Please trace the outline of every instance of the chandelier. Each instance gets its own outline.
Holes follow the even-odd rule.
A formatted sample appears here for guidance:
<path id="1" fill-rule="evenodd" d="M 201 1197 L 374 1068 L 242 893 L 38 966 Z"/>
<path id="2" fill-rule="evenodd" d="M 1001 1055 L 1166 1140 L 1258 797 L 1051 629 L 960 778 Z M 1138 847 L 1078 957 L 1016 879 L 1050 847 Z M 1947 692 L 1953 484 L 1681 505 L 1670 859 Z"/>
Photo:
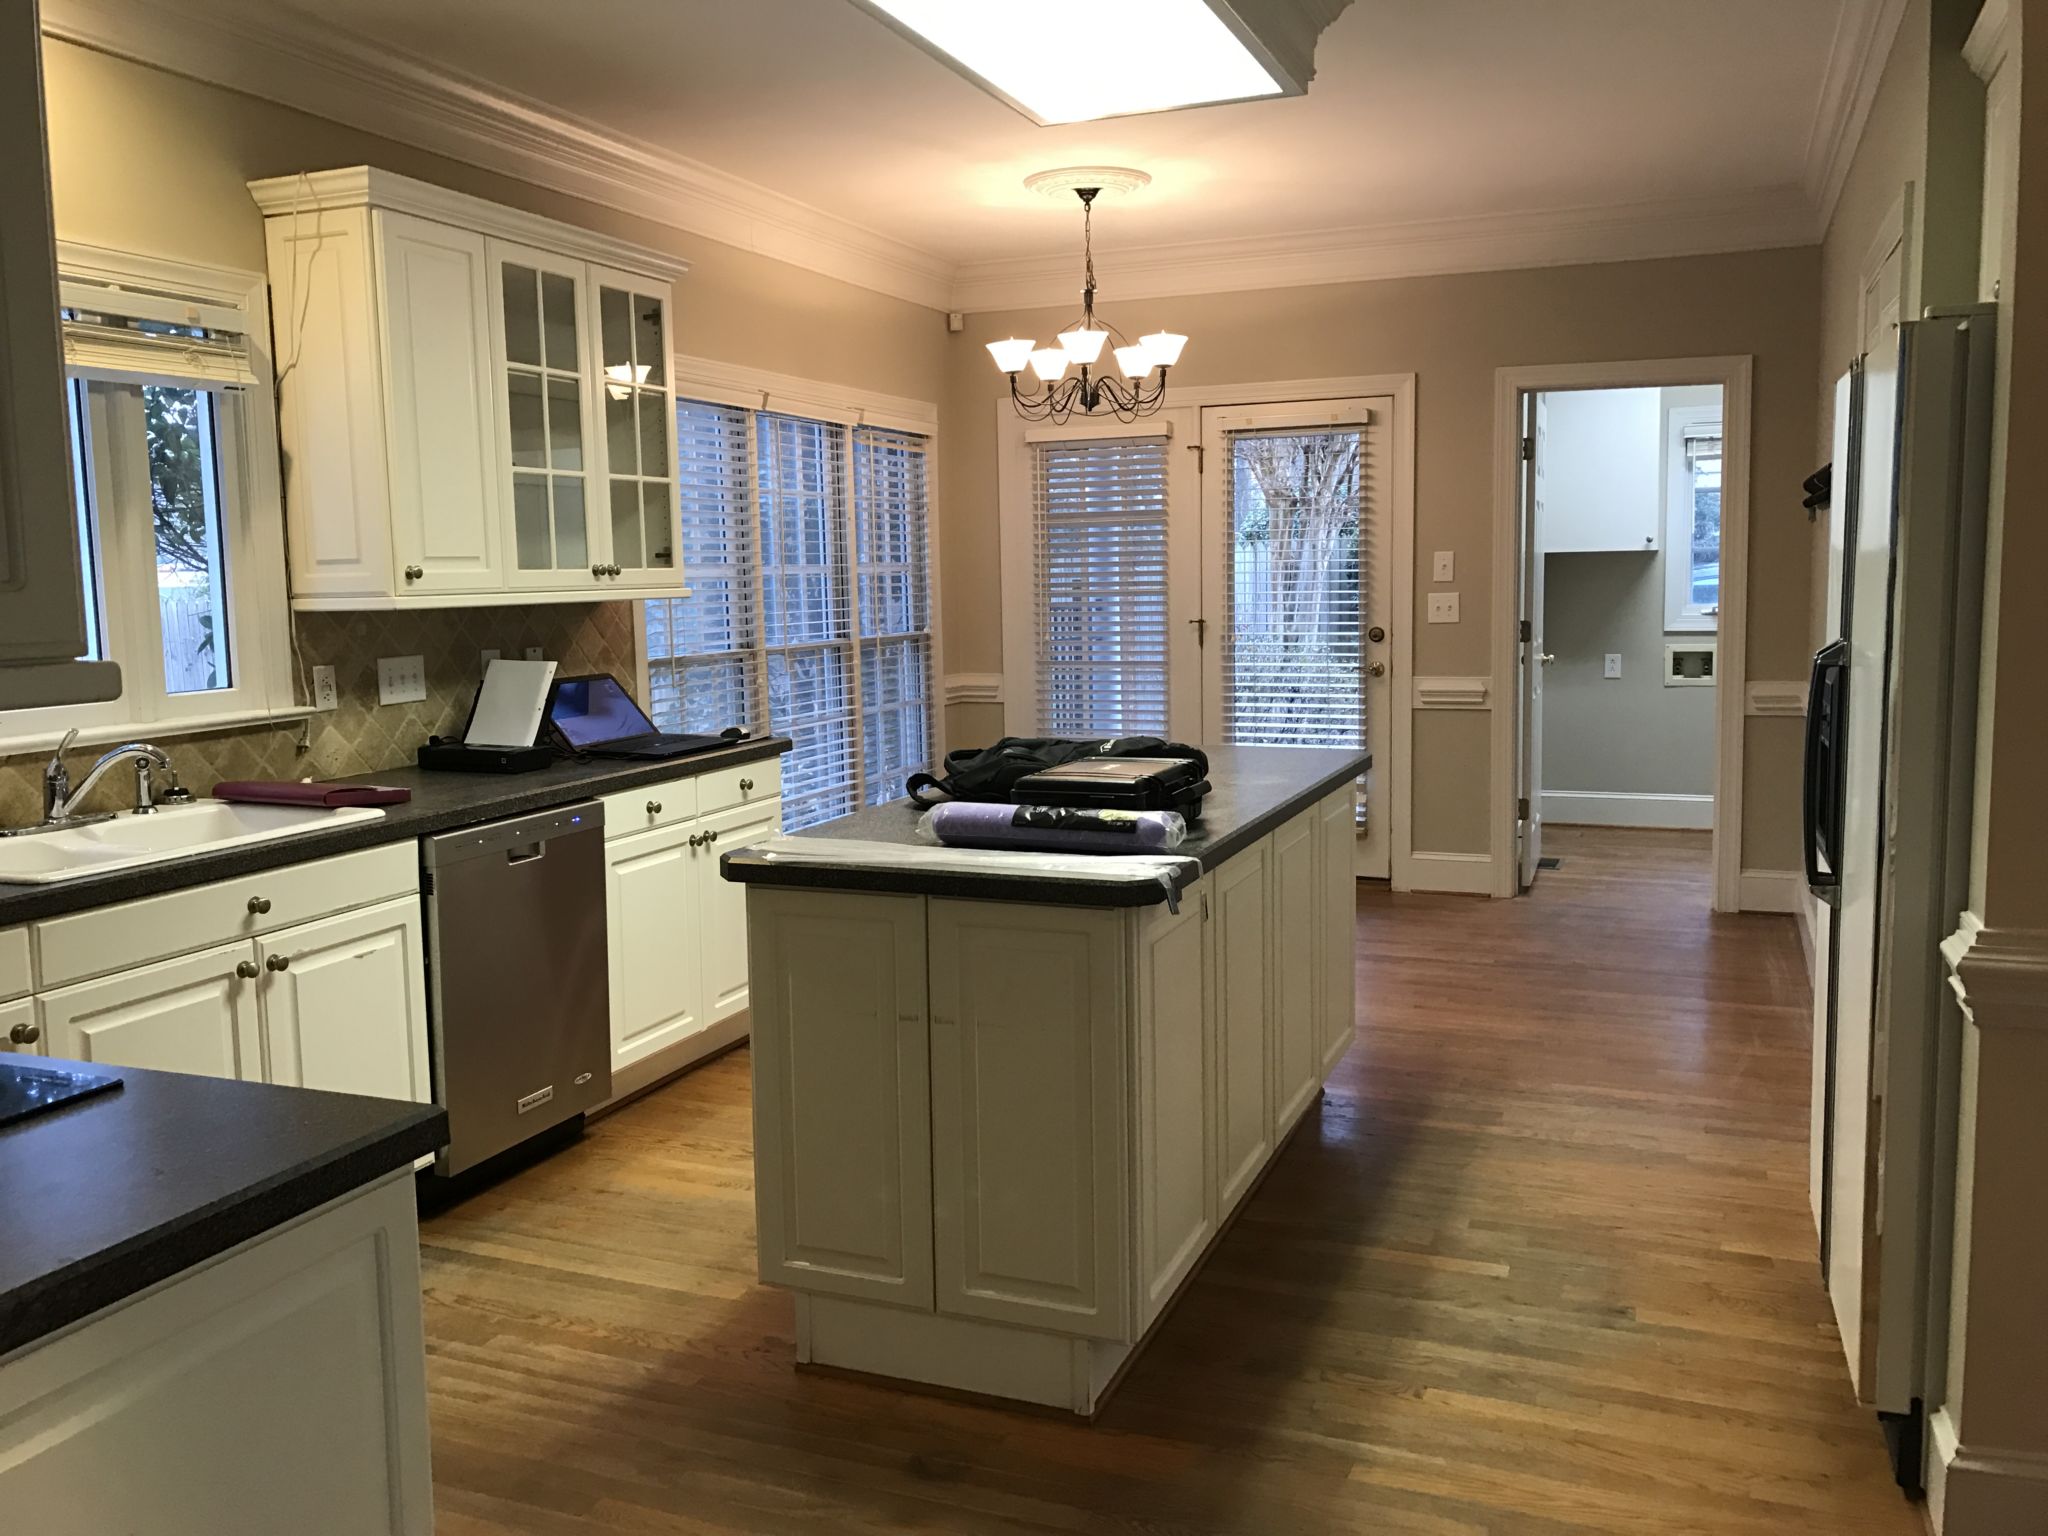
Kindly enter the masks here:
<path id="1" fill-rule="evenodd" d="M 1168 370 L 1177 362 L 1188 338 L 1161 330 L 1130 342 L 1112 325 L 1098 319 L 1095 309 L 1096 281 L 1092 256 L 1092 208 L 1102 185 L 1071 185 L 1084 210 L 1084 266 L 1083 309 L 1078 321 L 1056 335 L 1054 344 L 1040 349 L 1035 340 L 1014 337 L 986 344 L 999 370 L 1008 375 L 1012 405 L 1024 419 L 1064 422 L 1077 412 L 1087 416 L 1105 410 L 1124 422 L 1155 414 L 1162 407 Z M 1105 348 L 1110 342 L 1121 380 L 1097 369 Z M 1027 364 L 1035 379 L 1029 392 L 1019 387 L 1019 379 Z M 1069 368 L 1078 368 L 1077 376 L 1068 377 Z"/>

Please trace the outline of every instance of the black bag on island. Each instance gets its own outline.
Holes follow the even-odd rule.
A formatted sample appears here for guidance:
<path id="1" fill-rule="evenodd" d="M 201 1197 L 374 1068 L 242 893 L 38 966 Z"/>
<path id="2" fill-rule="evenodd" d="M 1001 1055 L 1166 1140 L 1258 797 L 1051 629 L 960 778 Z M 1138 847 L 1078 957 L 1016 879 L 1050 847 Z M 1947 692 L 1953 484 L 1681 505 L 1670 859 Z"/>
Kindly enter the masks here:
<path id="1" fill-rule="evenodd" d="M 1183 759 L 1194 765 L 1185 782 L 1174 785 L 1172 799 L 1153 808 L 1179 810 L 1191 820 L 1199 816 L 1201 794 L 1207 793 L 1208 758 L 1199 748 L 1151 737 L 1125 737 L 1090 740 L 1054 738 L 1004 738 L 986 748 L 957 750 L 947 754 L 939 777 L 920 770 L 906 780 L 906 793 L 919 805 L 931 805 L 939 798 L 1009 803 L 1019 781 L 1064 764 L 1107 758 Z"/>

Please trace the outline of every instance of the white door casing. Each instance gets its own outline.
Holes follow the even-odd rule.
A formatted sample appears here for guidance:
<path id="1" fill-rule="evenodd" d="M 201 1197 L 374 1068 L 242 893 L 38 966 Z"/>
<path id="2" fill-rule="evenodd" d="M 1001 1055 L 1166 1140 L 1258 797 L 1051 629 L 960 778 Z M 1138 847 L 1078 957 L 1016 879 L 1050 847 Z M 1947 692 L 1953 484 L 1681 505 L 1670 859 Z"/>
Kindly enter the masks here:
<path id="1" fill-rule="evenodd" d="M 1518 765 L 1517 816 L 1521 830 L 1517 850 L 1517 881 L 1523 891 L 1533 887 L 1541 866 L 1542 768 L 1545 561 L 1542 541 L 1547 425 L 1546 397 L 1537 394 L 1524 397 L 1523 435 L 1522 560 L 1518 622 L 1520 748 Z"/>

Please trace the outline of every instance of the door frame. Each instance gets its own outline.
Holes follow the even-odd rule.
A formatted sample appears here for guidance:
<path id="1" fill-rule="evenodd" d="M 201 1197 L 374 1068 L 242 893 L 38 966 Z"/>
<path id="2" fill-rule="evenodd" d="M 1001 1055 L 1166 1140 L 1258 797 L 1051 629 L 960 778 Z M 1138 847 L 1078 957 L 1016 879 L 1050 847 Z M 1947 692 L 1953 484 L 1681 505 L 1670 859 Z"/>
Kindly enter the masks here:
<path id="1" fill-rule="evenodd" d="M 1388 504 L 1390 666 L 1393 670 L 1391 729 L 1392 785 L 1388 798 L 1390 887 L 1403 891 L 1415 888 L 1412 837 L 1412 742 L 1416 486 L 1417 376 L 1410 372 L 1172 388 L 1165 405 L 1168 410 L 1285 404 L 1374 396 L 1391 398 L 1389 437 L 1391 459 Z M 1005 395 L 993 399 L 998 469 L 998 524 L 1004 668 L 998 692 L 1007 734 L 1035 734 L 1035 652 L 1031 533 L 1032 490 L 1025 432 L 1039 425 L 1019 418 Z M 1128 430 L 1142 433 L 1142 421 Z"/>
<path id="2" fill-rule="evenodd" d="M 1509 367 L 1496 370 L 1492 587 L 1492 695 L 1500 705 L 1492 711 L 1490 765 L 1493 896 L 1517 895 L 1515 755 L 1520 741 L 1520 687 L 1517 672 L 1518 575 L 1525 544 L 1520 450 L 1522 397 L 1527 394 L 1602 389 L 1718 385 L 1723 390 L 1724 450 L 1722 529 L 1722 601 L 1717 628 L 1716 740 L 1712 844 L 1713 910 L 1740 911 L 1742 800 L 1745 724 L 1748 545 L 1750 533 L 1753 357 L 1747 355 Z"/>

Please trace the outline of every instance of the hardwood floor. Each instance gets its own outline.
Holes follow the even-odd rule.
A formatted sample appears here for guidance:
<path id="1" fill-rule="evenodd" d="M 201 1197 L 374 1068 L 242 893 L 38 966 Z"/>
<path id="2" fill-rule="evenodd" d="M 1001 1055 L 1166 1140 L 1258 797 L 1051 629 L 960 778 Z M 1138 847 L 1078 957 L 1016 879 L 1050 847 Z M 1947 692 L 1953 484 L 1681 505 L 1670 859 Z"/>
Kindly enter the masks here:
<path id="1" fill-rule="evenodd" d="M 1310 1117 L 1095 1426 L 794 1372 L 789 1298 L 754 1285 L 746 1055 L 737 1052 L 595 1125 L 582 1143 L 424 1223 L 438 1530 L 445 1536 L 491 1533 L 1050 1532 L 1562 1536 L 1562 1532 L 1907 1535 L 1922 1522 L 1891 1486 L 1874 1418 L 1854 1405 L 1817 1274 L 1806 1191 L 1808 984 L 1790 919 L 1709 916 L 1706 836 L 1557 829 L 1548 836 L 1562 863 L 1522 902 L 1360 893 L 1358 1042 Z"/>

